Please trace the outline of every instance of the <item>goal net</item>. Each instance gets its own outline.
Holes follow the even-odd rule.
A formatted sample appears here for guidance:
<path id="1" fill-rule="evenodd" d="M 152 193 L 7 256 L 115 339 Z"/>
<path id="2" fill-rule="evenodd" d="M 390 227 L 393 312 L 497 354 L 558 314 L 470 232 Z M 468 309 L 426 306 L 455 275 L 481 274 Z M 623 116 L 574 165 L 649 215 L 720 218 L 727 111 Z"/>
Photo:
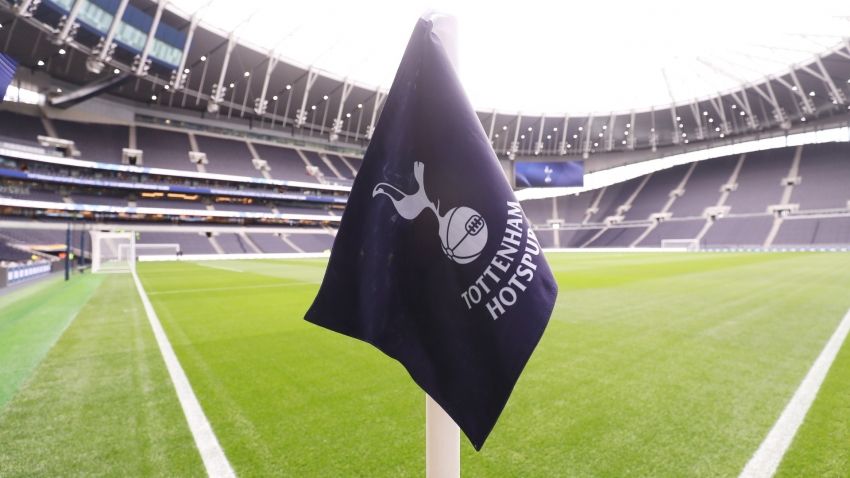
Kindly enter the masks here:
<path id="1" fill-rule="evenodd" d="M 700 247 L 700 242 L 696 239 L 663 239 L 661 242 L 661 247 L 671 249 L 677 249 L 689 251 L 699 251 Z"/>
<path id="2" fill-rule="evenodd" d="M 135 270 L 136 254 L 135 233 L 129 232 L 113 232 L 91 231 L 92 249 L 92 273 L 130 272 Z"/>

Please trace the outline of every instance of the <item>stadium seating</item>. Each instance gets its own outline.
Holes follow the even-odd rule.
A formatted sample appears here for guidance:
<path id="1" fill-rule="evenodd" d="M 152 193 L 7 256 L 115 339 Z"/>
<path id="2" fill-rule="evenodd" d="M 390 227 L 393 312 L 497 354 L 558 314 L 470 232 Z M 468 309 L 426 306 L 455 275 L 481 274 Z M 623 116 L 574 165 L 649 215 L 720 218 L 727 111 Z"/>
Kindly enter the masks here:
<path id="1" fill-rule="evenodd" d="M 559 197 L 524 201 L 523 206 L 529 220 L 540 229 L 548 227 L 547 220 L 558 219 L 566 226 L 557 231 L 538 231 L 542 243 L 557 243 L 561 247 L 661 247 L 665 239 L 697 239 L 707 248 L 741 247 L 831 245 L 850 245 L 850 233 L 845 226 L 850 198 L 850 143 L 826 143 L 802 146 L 799 169 L 788 186 L 785 180 L 794 173 L 792 166 L 798 147 L 788 147 L 712 159 L 678 166 L 595 190 Z M 781 206 L 785 199 L 786 216 L 772 239 L 775 217 L 768 207 Z M 703 216 L 707 207 L 726 206 L 729 210 L 711 223 Z M 663 212 L 670 214 L 656 225 L 645 226 L 651 215 Z M 605 226 L 604 220 L 623 211 L 623 223 Z M 806 212 L 823 210 L 838 217 L 805 217 Z M 682 183 L 691 166 L 693 170 L 676 198 L 671 195 Z M 585 221 L 589 208 L 595 205 L 599 208 Z M 728 193 L 724 196 L 723 185 L 729 185 Z M 790 186 L 790 198 L 785 188 Z"/>
<path id="2" fill-rule="evenodd" d="M 317 182 L 316 178 L 307 173 L 305 164 L 296 151 L 288 148 L 265 145 L 255 143 L 254 146 L 260 158 L 266 161 L 270 168 L 270 174 L 274 179 L 303 181 L 310 182 Z"/>
<path id="3" fill-rule="evenodd" d="M 98 162 L 121 164 L 122 150 L 128 147 L 129 141 L 129 130 L 127 126 L 83 123 L 52 119 L 52 122 L 60 138 L 74 141 L 76 148 L 81 152 L 81 159 Z"/>
<path id="4" fill-rule="evenodd" d="M 33 144 L 37 142 L 37 135 L 46 135 L 41 119 L 37 117 L 5 111 L 0 111 L 0 139 L 7 140 L 12 140 L 29 144 Z"/>
<path id="5" fill-rule="evenodd" d="M 197 171 L 197 167 L 189 161 L 189 153 L 191 149 L 188 134 L 142 127 L 136 127 L 137 148 L 144 151 L 143 166 L 188 171 Z"/>
<path id="6" fill-rule="evenodd" d="M 199 135 L 195 135 L 200 152 L 205 153 L 209 162 L 205 167 L 207 172 L 253 177 L 262 177 L 261 173 L 253 166 L 251 153 L 244 141 L 230 140 Z"/>

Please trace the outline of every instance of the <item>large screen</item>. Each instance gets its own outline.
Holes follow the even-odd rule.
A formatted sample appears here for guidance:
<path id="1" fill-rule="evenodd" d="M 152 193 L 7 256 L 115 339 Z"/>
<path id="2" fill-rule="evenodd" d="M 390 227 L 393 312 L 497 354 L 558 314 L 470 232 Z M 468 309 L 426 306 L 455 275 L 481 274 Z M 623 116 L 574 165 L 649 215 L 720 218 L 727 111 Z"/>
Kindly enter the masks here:
<path id="1" fill-rule="evenodd" d="M 559 161 L 555 162 L 517 161 L 515 165 L 515 184 L 516 188 L 529 187 L 583 187 L 584 161 Z"/>

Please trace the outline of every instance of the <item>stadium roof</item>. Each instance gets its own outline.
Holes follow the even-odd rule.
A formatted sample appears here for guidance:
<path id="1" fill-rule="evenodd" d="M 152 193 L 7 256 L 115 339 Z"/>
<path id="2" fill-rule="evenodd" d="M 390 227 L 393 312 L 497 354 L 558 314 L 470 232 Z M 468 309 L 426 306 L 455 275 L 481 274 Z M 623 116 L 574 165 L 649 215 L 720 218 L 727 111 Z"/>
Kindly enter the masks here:
<path id="1" fill-rule="evenodd" d="M 841 43 L 850 27 L 850 6 L 837 0 L 820 0 L 816 8 L 807 4 L 780 5 L 775 2 L 718 0 L 707 2 L 673 0 L 585 2 L 554 2 L 542 0 L 480 2 L 476 1 L 421 0 L 400 2 L 387 0 L 300 2 L 270 2 L 263 0 L 172 0 L 169 8 L 188 16 L 197 11 L 204 23 L 225 36 L 230 33 L 261 51 L 271 50 L 301 66 L 312 66 L 364 84 L 388 89 L 416 18 L 425 11 L 438 10 L 458 17 L 458 48 L 462 79 L 476 109 L 533 113 L 597 113 L 635 110 L 704 98 L 764 79 L 768 75 L 785 73 L 794 64 L 811 61 L 812 57 Z"/>

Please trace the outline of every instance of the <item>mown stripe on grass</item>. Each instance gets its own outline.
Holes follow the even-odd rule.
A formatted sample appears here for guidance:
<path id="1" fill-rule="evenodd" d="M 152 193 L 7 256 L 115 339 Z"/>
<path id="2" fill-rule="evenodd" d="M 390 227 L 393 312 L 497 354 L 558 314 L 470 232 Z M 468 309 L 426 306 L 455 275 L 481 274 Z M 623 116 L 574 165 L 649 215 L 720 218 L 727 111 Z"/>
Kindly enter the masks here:
<path id="1" fill-rule="evenodd" d="M 28 381 L 0 413 L 0 477 L 43 476 L 204 476 L 204 470 L 182 416 L 180 408 L 129 275 L 97 276 L 100 285 Z"/>
<path id="2" fill-rule="evenodd" d="M 75 276 L 70 282 L 64 282 L 59 275 L 22 288 L 0 298 L 0 411 L 32 373 L 90 297 L 100 283 L 100 279 L 91 275 Z"/>
<path id="3" fill-rule="evenodd" d="M 208 474 L 211 478 L 233 478 L 235 474 L 220 445 L 207 418 L 204 413 L 187 377 L 180 364 L 164 330 L 140 281 L 134 270 L 132 277 L 161 354 L 164 361 L 184 414 L 187 423 Z"/>
<path id="4" fill-rule="evenodd" d="M 740 474 L 741 478 L 769 478 L 773 476 L 812 404 L 830 368 L 850 331 L 850 311 L 848 311 L 805 377 L 795 393 L 759 448 Z"/>

